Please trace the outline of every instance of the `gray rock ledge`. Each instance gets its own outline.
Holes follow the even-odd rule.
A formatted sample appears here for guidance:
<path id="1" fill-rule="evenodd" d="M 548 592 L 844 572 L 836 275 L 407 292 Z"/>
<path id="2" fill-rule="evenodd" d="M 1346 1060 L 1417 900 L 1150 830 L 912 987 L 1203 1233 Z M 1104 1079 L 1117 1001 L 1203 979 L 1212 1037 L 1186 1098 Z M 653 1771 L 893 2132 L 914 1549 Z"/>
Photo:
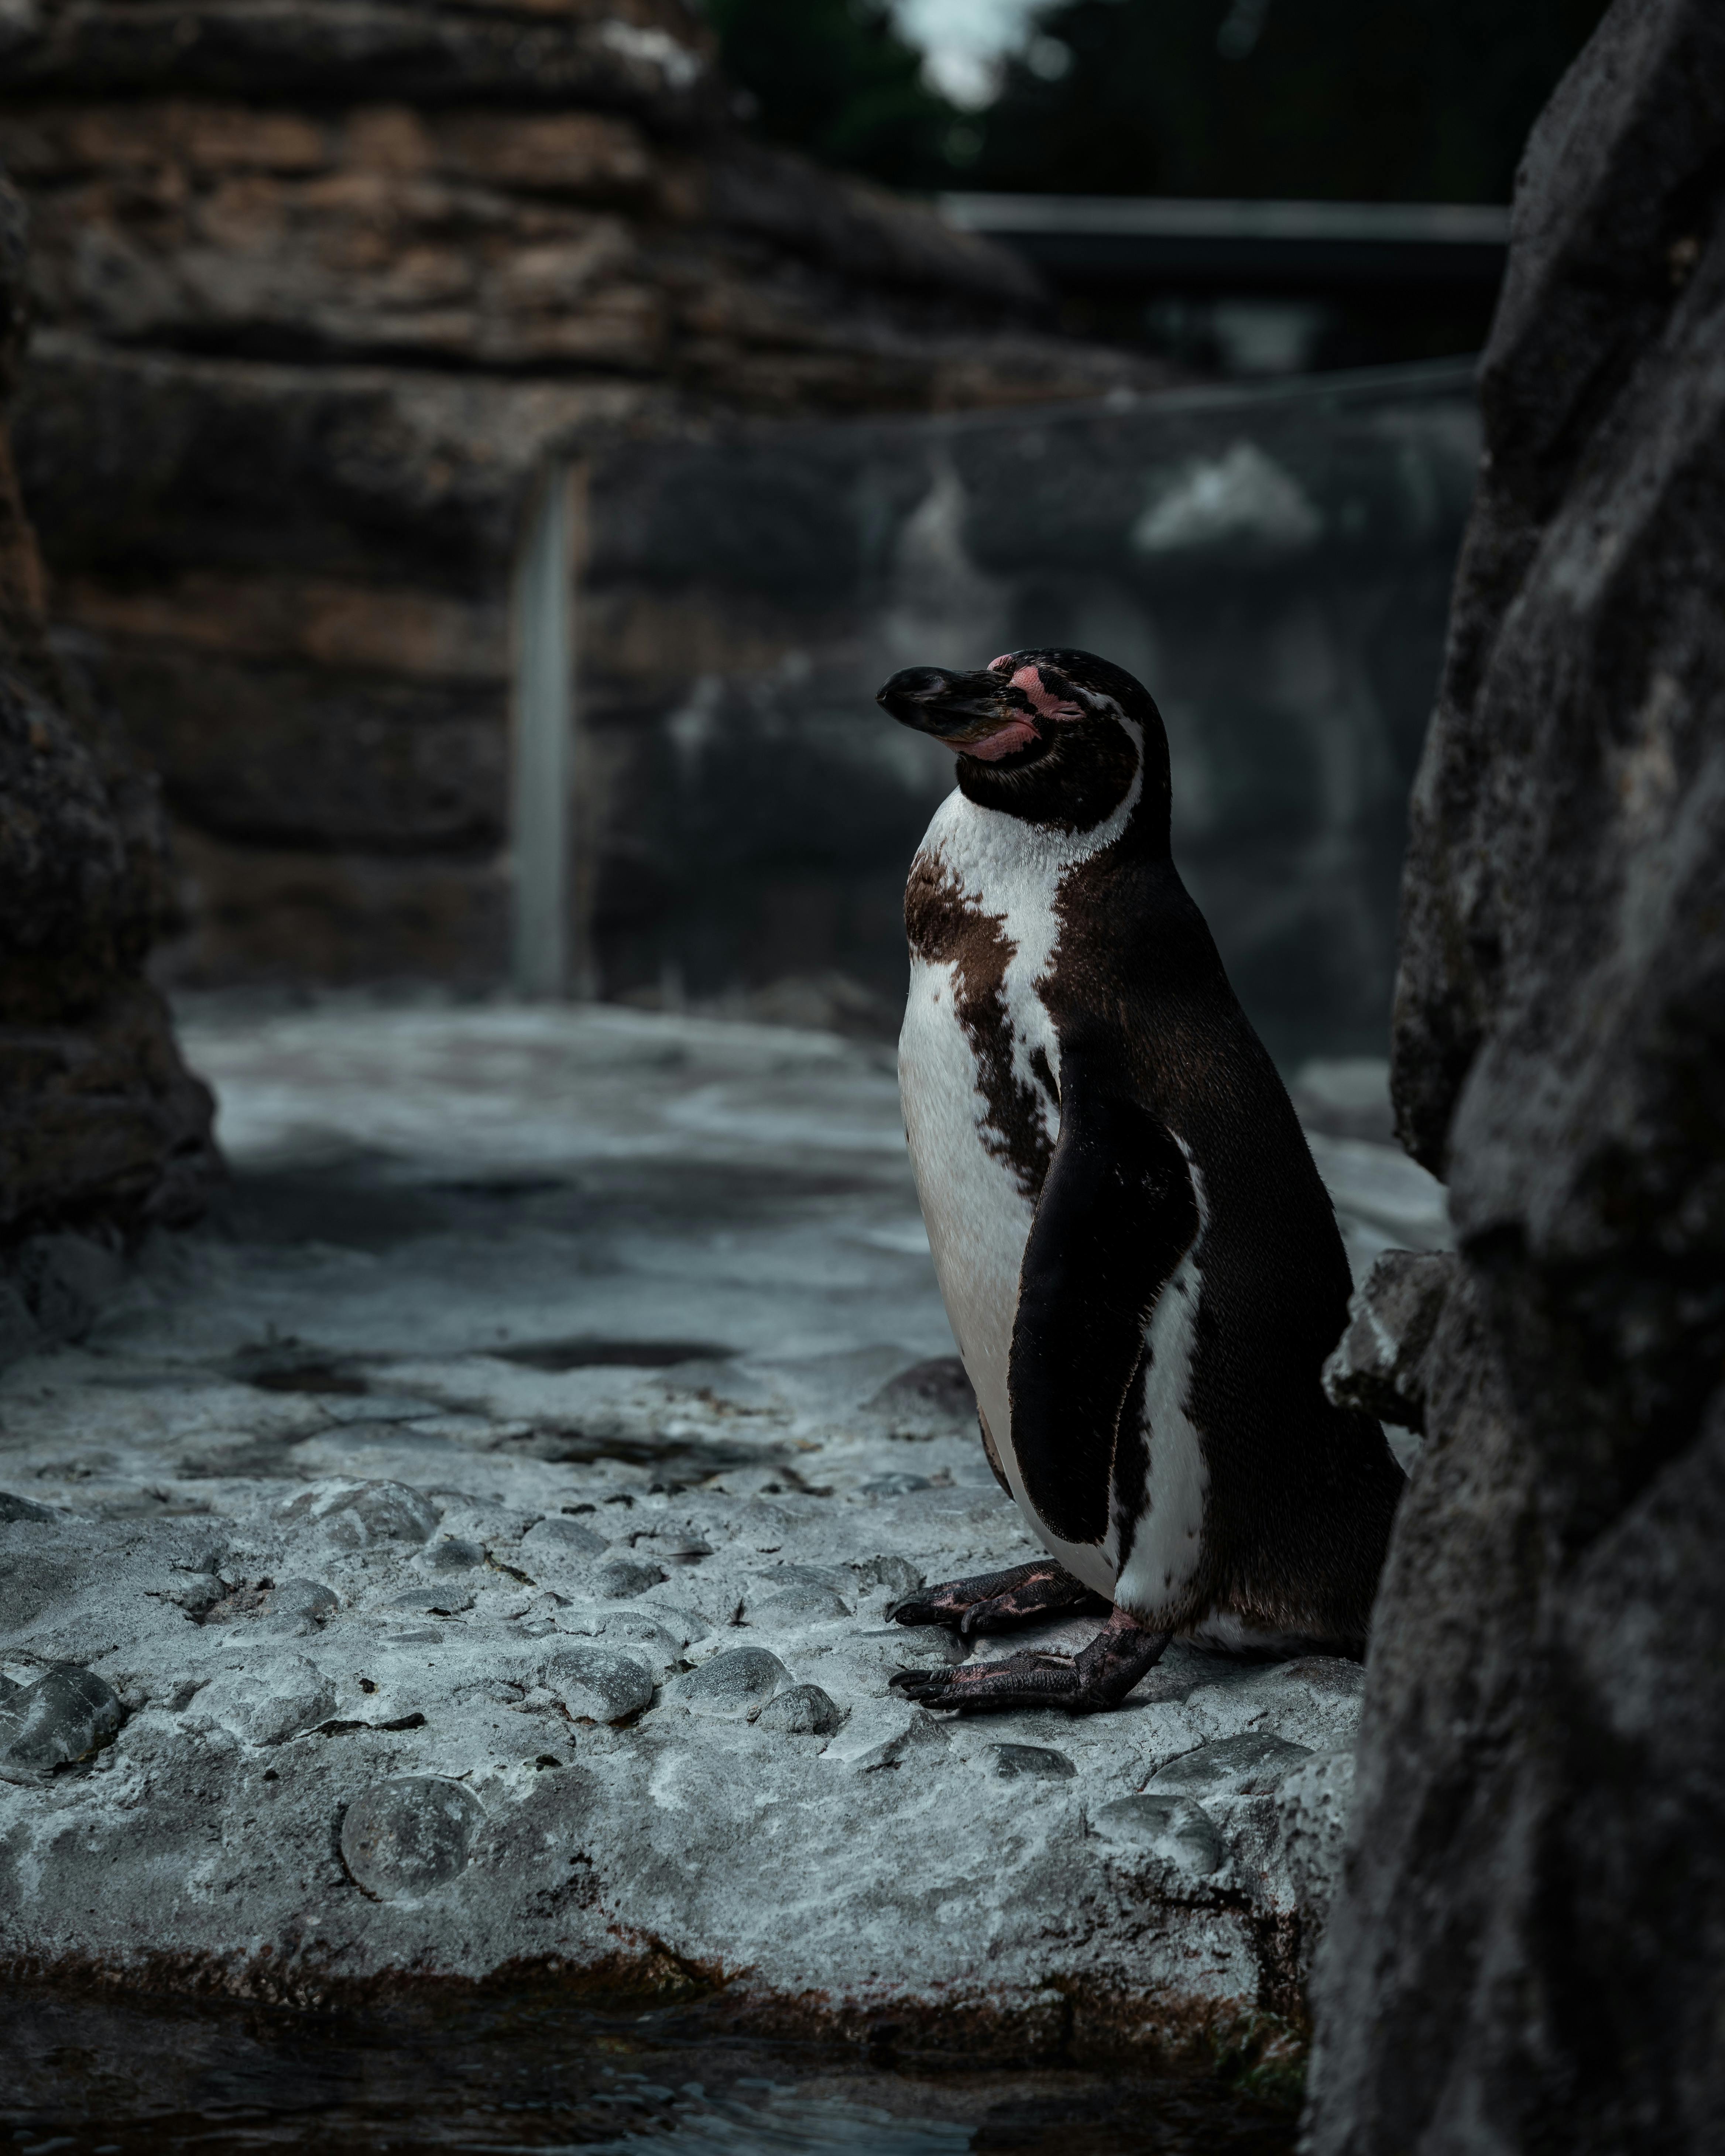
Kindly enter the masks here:
<path id="1" fill-rule="evenodd" d="M 575 1982 L 716 1986 L 744 2015 L 854 2030 L 880 2018 L 1034 2051 L 1092 2036 L 1164 2045 L 1300 2020 L 1300 1987 L 1338 1859 L 1361 1680 L 1349 1663 L 1240 1664 L 1177 1645 L 1119 1712 L 942 1720 L 888 1691 L 896 1669 L 963 1654 L 950 1634 L 892 1625 L 890 1608 L 922 1582 L 1019 1561 L 1030 1548 L 976 1440 L 916 1219 L 889 1060 L 838 1040 L 628 1013 L 315 1012 L 188 1028 L 191 1055 L 218 1086 L 235 1210 L 212 1233 L 157 1247 L 84 1344 L 20 1361 L 1 1378 L 0 1581 L 0 1964 L 306 1999 L 421 1976 L 475 1979 L 539 1965 Z M 536 1342 L 721 1341 L 732 1353 L 697 1365 L 570 1359 Z M 1093 1626 L 1045 1625 L 1029 1643 L 1070 1647 Z"/>

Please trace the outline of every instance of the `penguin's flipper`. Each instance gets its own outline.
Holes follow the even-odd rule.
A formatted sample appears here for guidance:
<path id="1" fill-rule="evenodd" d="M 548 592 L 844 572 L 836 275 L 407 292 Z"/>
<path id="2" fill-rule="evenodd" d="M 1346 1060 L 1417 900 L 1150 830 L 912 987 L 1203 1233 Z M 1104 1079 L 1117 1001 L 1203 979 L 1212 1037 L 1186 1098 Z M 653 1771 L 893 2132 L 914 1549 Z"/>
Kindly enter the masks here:
<path id="1" fill-rule="evenodd" d="M 1019 1566 L 924 1589 L 900 1602 L 889 1614 L 896 1622 L 914 1625 L 944 1625 L 955 1627 L 964 1638 L 1001 1630 L 1066 1610 L 1105 1614 L 1110 1604 L 1050 1557 Z"/>
<path id="2" fill-rule="evenodd" d="M 1009 1365 L 1012 1442 L 1026 1495 L 1046 1527 L 1068 1543 L 1100 1544 L 1107 1532 L 1116 1433 L 1143 1353 L 1145 1325 L 1157 1298 L 1200 1229 L 1199 1208 L 1185 1158 L 1172 1134 L 1107 1071 L 1106 1060 L 1075 1045 L 1062 1048 L 1060 1133 L 1024 1253 Z"/>
<path id="3" fill-rule="evenodd" d="M 1145 1630 L 1127 1613 L 1117 1609 L 1096 1639 L 1076 1655 L 1030 1651 L 991 1661 L 971 1661 L 956 1668 L 901 1670 L 891 1681 L 891 1687 L 927 1707 L 953 1709 L 962 1713 L 999 1711 L 1019 1707 L 1060 1706 L 1073 1712 L 1102 1711 L 1120 1702 L 1159 1660 L 1173 1634 Z"/>

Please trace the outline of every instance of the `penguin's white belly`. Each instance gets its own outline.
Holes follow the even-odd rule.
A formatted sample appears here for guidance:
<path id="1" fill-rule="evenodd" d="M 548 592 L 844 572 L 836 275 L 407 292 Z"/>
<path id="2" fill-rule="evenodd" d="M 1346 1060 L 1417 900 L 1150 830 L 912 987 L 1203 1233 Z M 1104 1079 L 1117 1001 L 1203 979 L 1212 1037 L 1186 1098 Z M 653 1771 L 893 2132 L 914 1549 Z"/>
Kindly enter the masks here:
<path id="1" fill-rule="evenodd" d="M 946 1311 L 981 1412 L 1020 1512 L 1052 1554 L 1096 1591 L 1112 1596 L 1115 1577 L 1112 1530 L 1105 1546 L 1070 1543 L 1049 1531 L 1027 1497 L 1013 1441 L 1008 1372 L 1022 1259 L 1035 1211 L 988 1122 L 988 1106 L 974 1045 L 958 1014 L 954 966 L 914 959 L 899 1057 L 901 1103 L 921 1204 Z"/>
<path id="2" fill-rule="evenodd" d="M 899 1058 L 901 1093 L 913 1168 L 943 1301 L 980 1409 L 998 1447 L 1009 1442 L 1008 1360 L 1020 1265 L 1034 1211 L 1007 1163 L 990 1150 L 984 1138 L 987 1106 L 973 1045 L 957 1014 L 953 967 L 914 962 Z"/>

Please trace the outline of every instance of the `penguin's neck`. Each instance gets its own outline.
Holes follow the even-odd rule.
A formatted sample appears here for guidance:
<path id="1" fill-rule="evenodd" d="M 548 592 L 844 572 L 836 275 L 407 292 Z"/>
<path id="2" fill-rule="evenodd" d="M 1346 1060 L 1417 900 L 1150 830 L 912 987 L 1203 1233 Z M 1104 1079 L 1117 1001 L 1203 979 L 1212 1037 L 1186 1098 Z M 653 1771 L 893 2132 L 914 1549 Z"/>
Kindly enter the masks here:
<path id="1" fill-rule="evenodd" d="M 1128 823 L 1144 793 L 1147 738 L 1140 721 L 1118 715 L 1057 723 L 1039 754 L 1029 763 L 993 762 L 978 756 L 960 755 L 956 774 L 959 790 L 974 804 L 1032 826 L 1075 836 L 1117 828 L 1122 810 Z M 1156 748 L 1163 747 L 1158 729 Z"/>
<path id="2" fill-rule="evenodd" d="M 1133 843 L 1149 834 L 1139 829 L 1143 776 L 1142 761 L 1124 796 L 1109 814 L 1086 829 L 1074 829 L 1056 823 L 1041 822 L 980 802 L 957 788 L 938 810 L 925 842 L 974 898 L 986 905 L 1016 898 L 1021 903 L 1036 895 L 1050 906 L 1067 874 L 1114 846 Z"/>

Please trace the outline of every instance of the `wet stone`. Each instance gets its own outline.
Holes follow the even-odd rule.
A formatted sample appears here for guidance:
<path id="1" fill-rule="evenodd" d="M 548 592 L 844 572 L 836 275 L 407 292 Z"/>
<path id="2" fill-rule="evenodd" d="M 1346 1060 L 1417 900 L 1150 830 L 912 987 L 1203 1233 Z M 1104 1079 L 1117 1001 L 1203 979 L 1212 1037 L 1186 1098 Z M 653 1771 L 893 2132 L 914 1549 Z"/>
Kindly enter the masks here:
<path id="1" fill-rule="evenodd" d="M 194 1721 L 213 1721 L 253 1746 L 275 1746 L 333 1717 L 337 1705 L 335 1688 L 316 1666 L 302 1655 L 278 1655 L 258 1667 L 224 1671 L 198 1691 L 188 1711 Z"/>
<path id="2" fill-rule="evenodd" d="M 680 1566 L 693 1566 L 714 1553 L 711 1546 L 703 1541 L 685 1541 L 670 1547 L 661 1546 L 658 1553 L 666 1563 Z"/>
<path id="3" fill-rule="evenodd" d="M 888 1382 L 870 1404 L 888 1419 L 894 1434 L 911 1437 L 934 1436 L 952 1430 L 974 1430 L 977 1413 L 975 1396 L 960 1358 L 943 1356 L 916 1363 Z"/>
<path id="4" fill-rule="evenodd" d="M 690 1713 L 709 1718 L 732 1720 L 752 1719 L 779 1689 L 788 1683 L 789 1672 L 778 1657 L 762 1647 L 747 1647 L 723 1653 L 689 1675 L 680 1689 L 680 1697 Z"/>
<path id="5" fill-rule="evenodd" d="M 659 1597 L 649 1606 L 653 1615 L 675 1640 L 680 1650 L 709 1636 L 713 1628 L 701 1613 L 688 1604 Z"/>
<path id="6" fill-rule="evenodd" d="M 438 1509 L 423 1492 L 398 1481 L 379 1480 L 354 1483 L 329 1482 L 316 1486 L 293 1500 L 285 1509 L 284 1517 L 290 1522 L 304 1521 L 322 1526 L 330 1541 L 341 1548 L 359 1549 L 388 1543 L 427 1543 L 438 1523 Z"/>
<path id="7" fill-rule="evenodd" d="M 820 1588 L 840 1595 L 850 1585 L 848 1574 L 827 1567 L 794 1563 L 781 1563 L 758 1574 L 754 1583 L 756 1591 L 762 1593 L 788 1585 L 805 1585 Z"/>
<path id="8" fill-rule="evenodd" d="M 885 1589 L 896 1598 L 904 1599 L 926 1584 L 926 1575 L 906 1559 L 896 1555 L 874 1555 L 851 1568 L 863 1589 Z"/>
<path id="9" fill-rule="evenodd" d="M 1142 1794 L 1120 1799 L 1100 1809 L 1091 1823 L 1101 1839 L 1122 1847 L 1146 1852 L 1194 1876 L 1206 1876 L 1216 1871 L 1223 1862 L 1224 1849 L 1219 1834 L 1207 1814 L 1189 1798 L 1171 1794 Z"/>
<path id="10" fill-rule="evenodd" d="M 159 1599 L 171 1603 L 198 1618 L 226 1601 L 231 1590 L 219 1577 L 210 1572 L 188 1572 L 173 1577 L 167 1585 L 151 1590 Z"/>
<path id="11" fill-rule="evenodd" d="M 49 1776 L 56 1769 L 89 1758 L 118 1732 L 125 1712 L 112 1689 L 93 1671 L 66 1663 L 49 1670 L 35 1682 L 18 1687 L 0 1705 L 0 1779 L 24 1783 Z"/>
<path id="12" fill-rule="evenodd" d="M 486 1815 L 476 1798 L 460 1784 L 438 1776 L 401 1776 L 374 1785 L 350 1806 L 341 1823 L 341 1853 L 351 1875 L 364 1892 L 382 1901 L 422 1895 L 454 1880 L 465 1867 Z"/>
<path id="13" fill-rule="evenodd" d="M 50 1508 L 9 1491 L 0 1491 L 0 1524 L 22 1521 L 44 1522 L 52 1520 L 55 1516 Z"/>
<path id="14" fill-rule="evenodd" d="M 641 1712 L 651 1703 L 655 1689 L 654 1679 L 641 1662 L 631 1656 L 603 1647 L 576 1646 L 560 1651 L 548 1665 L 545 1682 L 573 1718 L 610 1724 Z"/>
<path id="15" fill-rule="evenodd" d="M 486 1554 L 480 1545 L 469 1539 L 453 1536 L 444 1537 L 430 1547 L 426 1554 L 426 1561 L 433 1570 L 448 1572 L 470 1569 L 484 1564 Z"/>
<path id="16" fill-rule="evenodd" d="M 802 1684 L 773 1696 L 756 1717 L 757 1727 L 785 1734 L 826 1736 L 836 1732 L 845 1720 L 844 1712 L 823 1688 L 815 1684 Z"/>
<path id="17" fill-rule="evenodd" d="M 948 1628 L 930 1625 L 907 1626 L 889 1622 L 887 1625 L 865 1636 L 890 1644 L 891 1661 L 899 1666 L 920 1667 L 952 1666 L 967 1660 L 970 1650 L 969 1644 Z"/>
<path id="18" fill-rule="evenodd" d="M 333 1590 L 321 1582 L 292 1577 L 278 1583 L 264 1592 L 259 1606 L 259 1617 L 299 1625 L 307 1629 L 325 1620 L 338 1606 L 338 1599 Z"/>
<path id="19" fill-rule="evenodd" d="M 445 1587 L 408 1589 L 391 1598 L 389 1608 L 447 1616 L 456 1614 L 473 1609 L 475 1599 L 473 1590 L 453 1584 Z"/>
<path id="20" fill-rule="evenodd" d="M 598 1556 L 608 1547 L 606 1538 L 593 1527 L 574 1519 L 555 1516 L 539 1520 L 521 1538 L 522 1553 L 532 1558 L 552 1554 L 579 1558 Z"/>
<path id="21" fill-rule="evenodd" d="M 801 1580 L 773 1589 L 759 1601 L 746 1606 L 750 1622 L 776 1625 L 799 1622 L 831 1622 L 848 1618 L 853 1613 L 834 1590 L 823 1584 Z"/>
<path id="22" fill-rule="evenodd" d="M 1311 1748 L 1267 1733 L 1249 1732 L 1214 1743 L 1171 1761 L 1152 1777 L 1147 1788 L 1153 1792 L 1177 1789 L 1199 1794 L 1259 1794 L 1269 1791 L 1293 1768 L 1312 1755 Z"/>
<path id="23" fill-rule="evenodd" d="M 862 1494 L 871 1497 L 891 1497 L 906 1496 L 930 1488 L 932 1485 L 929 1477 L 903 1471 L 894 1471 L 870 1478 L 861 1485 Z"/>
<path id="24" fill-rule="evenodd" d="M 660 1621 L 658 1610 L 615 1609 L 600 1613 L 589 1630 L 584 1622 L 578 1635 L 583 1642 L 590 1636 L 609 1646 L 624 1644 L 663 1681 L 679 1667 L 683 1646 L 686 1644 L 680 1625 L 675 1632 Z"/>
<path id="25" fill-rule="evenodd" d="M 1076 1777 L 1076 1764 L 1065 1754 L 1052 1748 L 1004 1743 L 993 1746 L 993 1773 L 998 1779 L 1061 1779 Z"/>
<path id="26" fill-rule="evenodd" d="M 599 1567 L 595 1575 L 595 1584 L 600 1594 L 615 1599 L 631 1599 L 655 1585 L 663 1584 L 669 1577 L 660 1566 L 634 1559 L 615 1559 Z"/>

